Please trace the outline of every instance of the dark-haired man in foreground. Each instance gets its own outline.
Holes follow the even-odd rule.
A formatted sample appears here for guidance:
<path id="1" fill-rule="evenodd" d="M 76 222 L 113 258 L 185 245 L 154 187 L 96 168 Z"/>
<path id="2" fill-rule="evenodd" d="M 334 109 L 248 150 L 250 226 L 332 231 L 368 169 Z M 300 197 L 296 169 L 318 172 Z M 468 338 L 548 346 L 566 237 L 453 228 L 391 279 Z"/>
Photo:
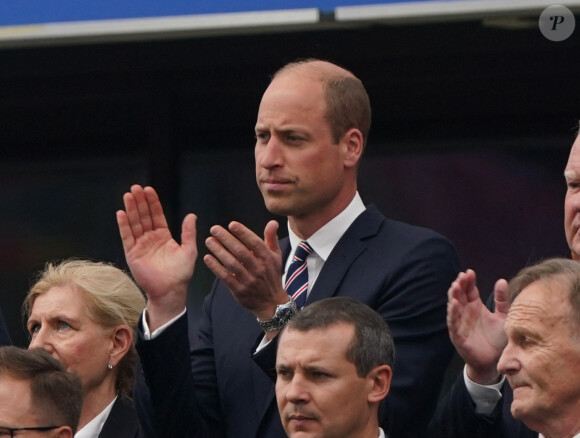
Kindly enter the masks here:
<path id="1" fill-rule="evenodd" d="M 80 378 L 66 371 L 65 366 L 43 349 L 24 350 L 13 346 L 0 347 L 0 436 L 5 437 L 19 436 L 40 436 L 52 438 L 72 438 L 76 432 L 82 407 L 83 396 Z"/>
<path id="2" fill-rule="evenodd" d="M 289 437 L 348 438 L 385 438 L 384 431 L 379 427 L 378 416 L 379 405 L 389 392 L 395 355 L 393 341 L 387 325 L 381 317 L 369 307 L 353 299 L 344 297 L 334 297 L 312 303 L 297 314 L 285 327 L 279 336 L 276 369 L 277 374 L 276 389 L 277 402 L 284 429 Z"/>

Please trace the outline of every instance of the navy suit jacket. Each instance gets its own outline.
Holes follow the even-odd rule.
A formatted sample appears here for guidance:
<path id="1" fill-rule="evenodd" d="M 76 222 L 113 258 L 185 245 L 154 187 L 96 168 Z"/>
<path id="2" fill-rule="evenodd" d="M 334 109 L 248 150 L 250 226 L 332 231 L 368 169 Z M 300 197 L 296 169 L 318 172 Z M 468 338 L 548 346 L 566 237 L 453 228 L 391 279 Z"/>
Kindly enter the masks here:
<path id="1" fill-rule="evenodd" d="M 454 249 L 448 240 L 433 231 L 386 219 L 377 209 L 371 206 L 359 216 L 338 242 L 322 269 L 306 303 L 332 296 L 349 296 L 369 305 L 381 314 L 389 325 L 395 342 L 396 359 L 392 386 L 380 421 L 390 438 L 422 437 L 436 405 L 445 369 L 453 353 L 446 326 L 446 291 L 458 272 L 458 263 Z M 144 341 L 140 328 L 137 345 L 150 394 L 159 435 L 175 437 L 251 437 L 270 438 L 285 437 L 275 402 L 274 384 L 269 373 L 275 366 L 276 342 L 272 342 L 257 354 L 252 354 L 263 335 L 252 313 L 241 307 L 224 284 L 217 281 L 204 303 L 197 341 L 190 350 L 186 316 L 182 317 L 152 341 Z M 289 245 L 286 238 L 280 242 L 284 256 L 288 257 Z"/>
<path id="2" fill-rule="evenodd" d="M 538 438 L 538 433 L 529 429 L 520 421 L 513 418 L 510 411 L 511 403 L 513 399 L 513 392 L 506 380 L 502 389 L 502 398 L 490 416 L 483 416 L 475 413 L 475 404 L 469 394 L 465 385 L 463 374 L 462 373 L 453 386 L 450 392 L 438 408 L 429 429 L 429 437 L 436 438 Z"/>
<path id="3" fill-rule="evenodd" d="M 115 402 L 109 414 L 98 437 L 99 438 L 140 438 L 143 436 L 141 430 L 137 413 L 132 401 L 126 398 L 119 396 Z"/>
<path id="4" fill-rule="evenodd" d="M 2 312 L 0 310 L 0 346 L 7 345 L 11 345 L 11 339 L 3 318 Z"/>

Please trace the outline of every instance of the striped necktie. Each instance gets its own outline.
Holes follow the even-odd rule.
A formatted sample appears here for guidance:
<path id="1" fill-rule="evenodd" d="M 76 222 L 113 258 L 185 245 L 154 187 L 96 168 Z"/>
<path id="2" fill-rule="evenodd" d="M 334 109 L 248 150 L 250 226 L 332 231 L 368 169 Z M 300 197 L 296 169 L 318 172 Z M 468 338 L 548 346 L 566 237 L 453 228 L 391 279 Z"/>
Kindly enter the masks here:
<path id="1" fill-rule="evenodd" d="M 308 282 L 307 257 L 313 250 L 311 246 L 305 241 L 303 241 L 298 244 L 292 261 L 287 272 L 284 288 L 287 292 L 294 300 L 298 308 L 302 308 L 304 306 L 307 296 Z"/>

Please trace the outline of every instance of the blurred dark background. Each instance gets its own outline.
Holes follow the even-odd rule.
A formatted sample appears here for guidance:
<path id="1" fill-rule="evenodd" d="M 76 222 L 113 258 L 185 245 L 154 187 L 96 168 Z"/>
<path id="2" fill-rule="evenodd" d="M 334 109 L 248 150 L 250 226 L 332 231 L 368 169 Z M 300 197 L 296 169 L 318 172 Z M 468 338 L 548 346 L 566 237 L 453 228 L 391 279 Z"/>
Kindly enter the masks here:
<path id="1" fill-rule="evenodd" d="M 360 192 L 365 203 L 375 203 L 387 216 L 438 230 L 455 242 L 463 267 L 478 271 L 482 292 L 488 294 L 498 276 L 510 277 L 526 264 L 554 255 L 568 256 L 563 229 L 564 169 L 580 116 L 580 29 L 564 42 L 551 42 L 541 35 L 535 18 L 471 19 L 390 25 L 378 22 L 344 26 L 322 26 L 292 30 L 274 29 L 252 32 L 104 41 L 83 41 L 0 46 L 0 304 L 15 343 L 27 345 L 19 307 L 35 274 L 46 262 L 75 257 L 105 260 L 126 267 L 114 215 L 122 206 L 122 195 L 134 183 L 153 185 L 158 190 L 175 235 L 179 238 L 180 222 L 187 212 L 197 213 L 200 255 L 206 252 L 203 242 L 211 225 L 239 220 L 261 234 L 269 217 L 254 180 L 253 131 L 258 105 L 271 73 L 288 61 L 308 57 L 326 58 L 350 69 L 366 84 L 374 111 L 369 145 L 360 168 Z M 213 278 L 199 261 L 189 295 L 193 321 Z"/>

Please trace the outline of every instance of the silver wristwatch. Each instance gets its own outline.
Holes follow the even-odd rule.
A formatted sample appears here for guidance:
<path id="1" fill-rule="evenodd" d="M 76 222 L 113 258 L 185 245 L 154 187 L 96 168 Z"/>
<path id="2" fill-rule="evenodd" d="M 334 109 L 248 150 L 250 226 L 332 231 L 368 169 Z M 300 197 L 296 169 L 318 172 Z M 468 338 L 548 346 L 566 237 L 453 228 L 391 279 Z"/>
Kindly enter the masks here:
<path id="1" fill-rule="evenodd" d="M 279 330 L 295 315 L 297 311 L 297 307 L 295 301 L 290 297 L 289 302 L 277 306 L 274 316 L 271 319 L 264 321 L 257 319 L 259 326 L 265 331 L 275 331 Z"/>

